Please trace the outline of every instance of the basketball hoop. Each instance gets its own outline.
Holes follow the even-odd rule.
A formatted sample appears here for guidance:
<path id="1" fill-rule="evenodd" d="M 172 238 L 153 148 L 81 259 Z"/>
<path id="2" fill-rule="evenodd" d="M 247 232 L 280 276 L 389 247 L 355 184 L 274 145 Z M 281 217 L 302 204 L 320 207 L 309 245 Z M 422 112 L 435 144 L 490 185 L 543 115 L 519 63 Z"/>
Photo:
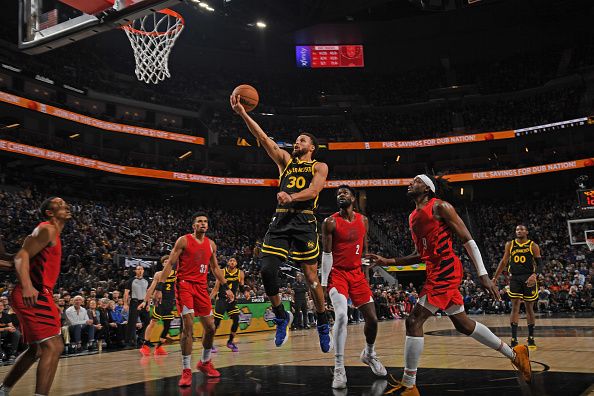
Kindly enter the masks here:
<path id="1" fill-rule="evenodd" d="M 125 31 L 133 49 L 136 64 L 135 73 L 138 79 L 147 83 L 157 84 L 167 78 L 171 77 L 168 67 L 168 60 L 171 50 L 180 34 L 184 28 L 185 22 L 182 16 L 178 13 L 170 9 L 164 9 L 135 20 L 131 24 L 120 27 Z"/>
<path id="2" fill-rule="evenodd" d="M 586 230 L 585 233 L 585 240 L 588 247 L 590 251 L 594 251 L 594 230 Z"/>

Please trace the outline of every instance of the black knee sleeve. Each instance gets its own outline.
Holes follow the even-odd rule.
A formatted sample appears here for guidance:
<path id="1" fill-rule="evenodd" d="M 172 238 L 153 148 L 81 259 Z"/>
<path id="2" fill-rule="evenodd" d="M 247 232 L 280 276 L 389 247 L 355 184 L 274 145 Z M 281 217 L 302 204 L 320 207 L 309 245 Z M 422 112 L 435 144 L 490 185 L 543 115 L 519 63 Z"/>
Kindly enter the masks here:
<path id="1" fill-rule="evenodd" d="M 214 318 L 215 328 L 217 328 L 218 329 L 220 325 L 221 321 L 221 319 L 217 317 Z"/>
<path id="2" fill-rule="evenodd" d="M 273 296 L 279 294 L 279 278 L 278 280 L 280 265 L 283 261 L 280 257 L 272 255 L 267 255 L 262 258 L 262 263 L 261 274 L 265 291 L 268 296 Z"/>
<path id="3" fill-rule="evenodd" d="M 171 325 L 171 321 L 173 320 L 163 320 L 163 329 L 160 336 L 160 339 L 166 339 Z"/>
<path id="4" fill-rule="evenodd" d="M 231 333 L 236 333 L 239 327 L 239 315 L 237 314 L 233 314 L 232 317 L 233 322 L 231 328 Z"/>

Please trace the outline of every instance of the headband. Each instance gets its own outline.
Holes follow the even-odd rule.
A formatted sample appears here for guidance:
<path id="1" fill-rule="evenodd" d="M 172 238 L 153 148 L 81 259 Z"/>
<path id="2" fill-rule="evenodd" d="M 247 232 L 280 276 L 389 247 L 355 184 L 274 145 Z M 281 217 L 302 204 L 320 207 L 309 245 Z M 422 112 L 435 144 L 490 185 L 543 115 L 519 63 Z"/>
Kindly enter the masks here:
<path id="1" fill-rule="evenodd" d="M 433 182 L 427 175 L 423 174 L 418 174 L 420 175 L 415 176 L 415 178 L 420 178 L 431 190 L 434 194 L 436 192 L 436 188 L 434 183 Z"/>

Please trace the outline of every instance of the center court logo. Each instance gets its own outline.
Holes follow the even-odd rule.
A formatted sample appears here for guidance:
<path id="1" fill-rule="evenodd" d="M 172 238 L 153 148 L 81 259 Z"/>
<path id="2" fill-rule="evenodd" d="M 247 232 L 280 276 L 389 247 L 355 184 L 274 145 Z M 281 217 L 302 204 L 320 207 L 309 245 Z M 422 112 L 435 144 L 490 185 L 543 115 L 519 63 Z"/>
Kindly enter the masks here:
<path id="1" fill-rule="evenodd" d="M 252 313 L 247 306 L 244 306 L 240 308 L 239 317 L 239 326 L 241 330 L 246 330 L 250 325 L 253 314 Z"/>
<path id="2" fill-rule="evenodd" d="M 271 307 L 268 307 L 265 312 L 264 315 L 264 320 L 267 324 L 269 327 L 273 327 L 275 324 L 274 325 L 274 320 L 276 317 Z"/>

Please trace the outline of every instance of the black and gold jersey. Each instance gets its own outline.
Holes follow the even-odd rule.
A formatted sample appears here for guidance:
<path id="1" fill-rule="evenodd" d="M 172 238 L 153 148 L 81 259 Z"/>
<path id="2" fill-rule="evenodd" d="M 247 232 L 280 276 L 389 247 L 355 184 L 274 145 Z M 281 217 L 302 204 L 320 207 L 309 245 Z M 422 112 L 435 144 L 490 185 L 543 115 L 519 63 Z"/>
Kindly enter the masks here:
<path id="1" fill-rule="evenodd" d="M 172 269 L 169 276 L 162 282 L 164 282 L 164 286 L 162 292 L 162 297 L 163 299 L 174 300 L 175 298 L 175 290 L 174 286 L 176 281 L 177 275 L 177 271 Z"/>
<path id="2" fill-rule="evenodd" d="M 315 173 L 315 166 L 316 160 L 308 161 L 301 161 L 297 158 L 293 158 L 287 165 L 280 176 L 279 181 L 280 190 L 289 194 L 297 193 L 309 187 Z M 318 197 L 314 199 L 297 202 L 292 202 L 288 205 L 284 206 L 278 206 L 277 211 L 284 209 L 292 209 L 298 211 L 314 211 L 317 206 Z"/>
<path id="3" fill-rule="evenodd" d="M 226 288 L 232 291 L 235 296 L 239 288 L 240 282 L 240 271 L 237 267 L 232 273 L 227 270 L 227 268 L 224 268 L 223 271 L 224 276 L 227 282 L 226 285 L 221 285 L 218 293 L 220 297 L 225 297 L 226 293 Z"/>
<path id="4" fill-rule="evenodd" d="M 510 259 L 508 265 L 508 272 L 512 275 L 531 274 L 535 272 L 536 268 L 534 256 L 532 248 L 534 242 L 530 240 L 520 243 L 515 239 L 511 241 L 510 252 Z"/>

